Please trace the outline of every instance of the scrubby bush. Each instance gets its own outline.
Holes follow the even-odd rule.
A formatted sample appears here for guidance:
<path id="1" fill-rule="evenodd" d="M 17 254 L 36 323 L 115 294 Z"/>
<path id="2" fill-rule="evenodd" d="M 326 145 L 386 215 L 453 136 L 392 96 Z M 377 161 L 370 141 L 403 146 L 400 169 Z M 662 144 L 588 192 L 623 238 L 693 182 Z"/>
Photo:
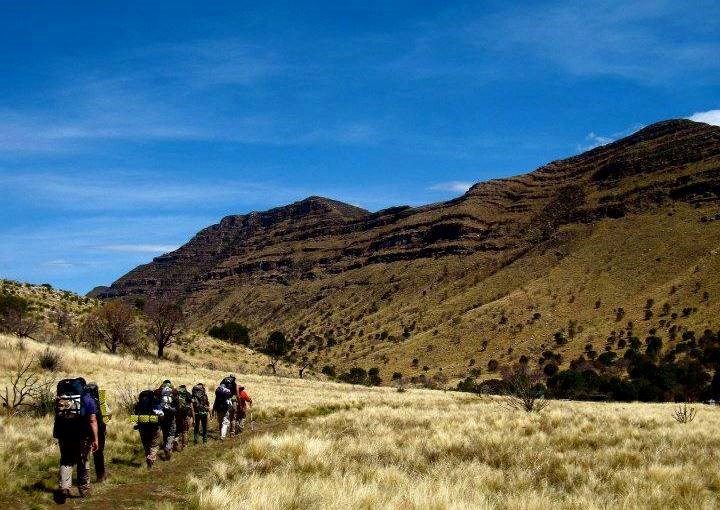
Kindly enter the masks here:
<path id="1" fill-rule="evenodd" d="M 456 387 L 457 391 L 473 393 L 480 393 L 480 389 L 476 382 L 474 378 L 468 377 L 459 382 Z"/>
<path id="2" fill-rule="evenodd" d="M 48 346 L 38 357 L 38 364 L 41 369 L 53 372 L 63 370 L 63 361 L 61 353 L 57 351 L 51 350 Z"/>
<path id="3" fill-rule="evenodd" d="M 378 386 L 382 384 L 382 380 L 379 375 L 379 370 L 376 366 L 368 370 L 367 376 L 368 384 L 372 386 Z"/>
<path id="4" fill-rule="evenodd" d="M 37 392 L 31 406 L 33 414 L 39 417 L 42 417 L 54 414 L 55 410 L 55 394 L 52 390 L 50 385 L 45 386 L 41 386 Z"/>
<path id="5" fill-rule="evenodd" d="M 352 367 L 349 371 L 344 373 L 339 376 L 339 379 L 344 382 L 351 384 L 367 384 L 368 380 L 368 372 L 364 369 L 360 367 Z"/>
<path id="6" fill-rule="evenodd" d="M 209 335 L 214 338 L 224 340 L 234 344 L 249 345 L 250 341 L 249 331 L 247 327 L 234 321 L 230 321 L 211 327 L 208 331 Z"/>
<path id="7" fill-rule="evenodd" d="M 507 372 L 503 377 L 503 381 L 505 388 L 505 396 L 503 403 L 508 409 L 522 410 L 526 412 L 540 412 L 547 406 L 548 402 L 544 397 L 545 388 L 541 381 L 543 380 L 540 374 L 534 373 L 526 366 L 521 364 L 511 371 Z"/>
<path id="8" fill-rule="evenodd" d="M 692 422 L 696 416 L 696 409 L 685 404 L 679 406 L 675 408 L 672 414 L 673 417 L 678 423 L 685 424 Z"/>
<path id="9" fill-rule="evenodd" d="M 544 373 L 547 377 L 551 377 L 557 373 L 559 369 L 558 365 L 552 362 L 546 364 L 543 368 Z"/>
<path id="10" fill-rule="evenodd" d="M 40 322 L 33 312 L 33 307 L 30 301 L 22 297 L 11 294 L 0 294 L 0 332 L 10 333 L 22 337 L 32 337 L 40 326 Z"/>

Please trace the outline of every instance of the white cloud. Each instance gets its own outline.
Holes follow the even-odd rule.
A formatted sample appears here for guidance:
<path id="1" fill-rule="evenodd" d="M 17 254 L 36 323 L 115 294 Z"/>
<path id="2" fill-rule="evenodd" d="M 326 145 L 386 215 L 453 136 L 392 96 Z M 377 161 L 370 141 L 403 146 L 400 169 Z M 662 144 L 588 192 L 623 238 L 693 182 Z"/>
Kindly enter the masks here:
<path id="1" fill-rule="evenodd" d="M 642 124 L 636 124 L 631 127 L 608 135 L 601 135 L 591 131 L 585 138 L 586 142 L 583 144 L 578 144 L 576 149 L 580 152 L 588 151 L 595 148 L 609 144 L 621 138 L 624 138 L 646 126 Z"/>
<path id="2" fill-rule="evenodd" d="M 720 109 L 719 109 L 702 112 L 697 112 L 690 116 L 689 120 L 706 123 L 711 125 L 720 126 Z"/>
<path id="3" fill-rule="evenodd" d="M 614 141 L 614 138 L 606 136 L 599 135 L 593 132 L 591 132 L 586 136 L 586 140 L 591 144 L 585 149 L 588 150 L 596 147 L 605 145 Z"/>
<path id="4" fill-rule="evenodd" d="M 269 199 L 278 203 L 285 203 L 307 193 L 301 189 L 280 185 L 276 183 L 241 179 L 218 179 L 211 183 L 194 178 L 182 178 L 176 176 L 169 180 L 167 174 L 138 171 L 107 170 L 101 171 L 92 171 L 58 174 L 50 171 L 22 172 L 5 175 L 0 174 L 0 187 L 10 190 L 18 196 L 33 197 L 36 203 L 77 211 L 129 211 L 146 208 L 157 210 L 169 210 L 188 207 L 235 206 L 240 203 L 248 205 L 265 202 Z M 245 174 L 256 173 L 255 169 L 246 169 Z"/>
<path id="5" fill-rule="evenodd" d="M 630 3 L 618 0 L 608 0 L 589 7 L 584 3 L 550 2 L 526 8 L 513 8 L 512 16 L 506 13 L 493 24 L 494 29 L 487 30 L 488 20 L 472 26 L 468 33 L 482 45 L 489 44 L 499 51 L 516 53 L 524 51 L 554 65 L 570 74 L 581 76 L 616 76 L 643 83 L 663 85 L 678 79 L 708 81 L 716 81 L 720 63 L 716 56 L 720 50 L 720 45 L 715 37 L 706 38 L 703 31 L 714 31 L 711 11 L 705 8 L 689 9 L 683 3 L 649 0 Z M 680 38 L 673 35 L 686 33 L 691 28 L 693 36 Z M 697 30 L 699 24 L 704 28 Z"/>
<path id="6" fill-rule="evenodd" d="M 74 264 L 63 259 L 57 259 L 51 260 L 43 263 L 44 266 L 61 269 L 68 269 L 74 267 Z"/>
<path id="7" fill-rule="evenodd" d="M 473 183 L 461 181 L 449 181 L 435 184 L 427 188 L 432 191 L 438 191 L 458 193 L 464 193 L 468 191 L 473 184 Z"/>
<path id="8" fill-rule="evenodd" d="M 113 245 L 100 246 L 99 249 L 103 251 L 121 252 L 128 253 L 156 253 L 161 254 L 171 252 L 179 248 L 177 245 L 165 245 L 143 244 L 117 244 Z"/>

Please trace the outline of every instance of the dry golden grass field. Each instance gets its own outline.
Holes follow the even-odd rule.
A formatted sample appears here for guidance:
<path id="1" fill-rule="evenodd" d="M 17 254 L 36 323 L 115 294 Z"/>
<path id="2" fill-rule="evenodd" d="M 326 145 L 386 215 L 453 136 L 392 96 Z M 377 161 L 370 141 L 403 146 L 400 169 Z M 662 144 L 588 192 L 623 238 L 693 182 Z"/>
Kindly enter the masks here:
<path id="1" fill-rule="evenodd" d="M 692 423 L 680 424 L 672 418 L 672 404 L 617 404 L 553 402 L 539 415 L 504 409 L 497 400 L 460 393 L 409 389 L 403 393 L 391 388 L 367 388 L 326 382 L 255 375 L 240 375 L 256 402 L 254 417 L 260 429 L 263 422 L 273 421 L 283 425 L 233 442 L 219 454 L 182 472 L 162 471 L 177 478 L 184 491 L 167 503 L 149 498 L 146 507 L 216 509 L 394 508 L 398 509 L 491 508 L 523 509 L 568 508 L 717 508 L 720 503 L 720 410 L 709 406 L 697 406 L 698 416 Z M 55 380 L 78 372 L 108 388 L 116 414 L 109 427 L 107 453 L 112 479 L 97 489 L 97 497 L 113 498 L 118 508 L 123 508 L 123 487 L 138 480 L 155 483 L 139 465 L 142 458 L 136 433 L 119 406 L 123 392 L 154 384 L 167 376 L 177 383 L 205 382 L 212 389 L 225 372 L 95 353 L 75 347 L 55 347 L 62 355 L 64 366 L 83 368 L 50 374 Z M 0 423 L 0 498 L 8 508 L 47 507 L 57 471 L 58 450 L 51 437 L 52 419 L 29 416 L 1 416 Z M 42 352 L 47 346 L 37 342 L 1 336 L 0 376 L 5 380 L 17 358 Z M 158 478 L 158 486 L 169 482 Z"/>

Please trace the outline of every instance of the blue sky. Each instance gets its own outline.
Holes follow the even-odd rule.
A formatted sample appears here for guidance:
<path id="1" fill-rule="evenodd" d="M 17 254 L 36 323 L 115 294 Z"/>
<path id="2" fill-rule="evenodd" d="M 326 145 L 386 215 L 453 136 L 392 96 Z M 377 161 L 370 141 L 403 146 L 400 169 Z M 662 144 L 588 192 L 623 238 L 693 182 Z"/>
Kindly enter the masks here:
<path id="1" fill-rule="evenodd" d="M 547 162 L 616 139 L 656 120 L 689 116 L 720 125 L 720 1 L 558 2 L 347 1 L 337 2 L 152 1 L 94 2 L 0 2 L 0 277 L 50 284 L 84 293 L 96 285 L 107 284 L 136 265 L 186 242 L 195 232 L 227 215 L 266 209 L 312 195 L 324 195 L 375 210 L 392 205 L 417 205 L 452 198 L 474 182 L 527 172 Z"/>

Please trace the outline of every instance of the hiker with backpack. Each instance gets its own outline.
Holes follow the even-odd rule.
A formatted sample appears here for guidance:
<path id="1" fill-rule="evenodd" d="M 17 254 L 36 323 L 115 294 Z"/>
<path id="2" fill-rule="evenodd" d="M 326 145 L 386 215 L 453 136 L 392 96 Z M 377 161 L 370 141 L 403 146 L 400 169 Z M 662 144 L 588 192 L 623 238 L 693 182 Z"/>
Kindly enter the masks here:
<path id="1" fill-rule="evenodd" d="M 231 390 L 232 394 L 230 401 L 230 406 L 228 410 L 229 425 L 228 430 L 228 435 L 233 436 L 238 433 L 237 421 L 238 415 L 238 386 L 235 374 L 230 374 L 223 379 L 223 384 Z"/>
<path id="2" fill-rule="evenodd" d="M 239 433 L 243 431 L 244 427 L 244 421 L 246 417 L 246 410 L 248 407 L 252 407 L 253 402 L 251 398 L 247 392 L 244 386 L 238 386 L 237 395 L 237 408 L 235 417 L 236 419 L 236 432 Z"/>
<path id="3" fill-rule="evenodd" d="M 95 401 L 89 393 L 85 391 L 86 381 L 82 377 L 74 379 L 64 379 L 57 384 L 55 404 L 55 417 L 52 436 L 58 440 L 60 452 L 59 486 L 54 495 L 55 501 L 62 504 L 69 497 L 72 484 L 72 475 L 73 465 L 77 470 L 77 481 L 80 497 L 86 497 L 90 492 L 89 454 L 97 451 L 99 447 L 98 428 L 97 416 L 99 412 Z"/>
<path id="4" fill-rule="evenodd" d="M 191 423 L 195 418 L 192 402 L 193 398 L 191 393 L 187 390 L 186 385 L 180 385 L 178 389 L 178 404 L 176 418 L 176 434 L 174 446 L 176 451 L 182 451 L 187 445 L 188 435 Z"/>
<path id="5" fill-rule="evenodd" d="M 203 383 L 197 383 L 192 390 L 192 409 L 194 417 L 194 443 L 197 444 L 200 430 L 202 426 L 202 440 L 205 444 L 207 440 L 207 425 L 208 413 L 210 409 L 209 399 L 205 387 Z"/>
<path id="6" fill-rule="evenodd" d="M 213 406 L 212 413 L 217 417 L 220 435 L 220 441 L 224 440 L 227 435 L 234 417 L 232 413 L 233 401 L 234 394 L 231 388 L 231 384 L 230 377 L 224 379 L 218 386 L 215 391 L 215 398 Z"/>
<path id="7" fill-rule="evenodd" d="M 97 417 L 98 431 L 98 449 L 93 454 L 93 459 L 97 482 L 103 482 L 107 477 L 104 454 L 107 422 L 111 419 L 111 411 L 106 399 L 106 394 L 105 390 L 101 390 L 96 383 L 91 382 L 85 386 L 84 391 L 90 395 L 95 401 L 98 411 Z"/>
<path id="8" fill-rule="evenodd" d="M 176 417 L 179 404 L 178 392 L 174 387 L 170 380 L 165 380 L 155 393 L 161 404 L 161 408 L 163 412 L 163 418 L 160 423 L 163 439 L 163 451 L 165 460 L 170 460 L 177 428 Z"/>
<path id="9" fill-rule="evenodd" d="M 147 467 L 149 469 L 153 467 L 161 441 L 160 421 L 164 416 L 160 399 L 153 390 L 145 390 L 140 393 L 131 418 L 137 423 L 135 427 L 139 432 L 140 438 L 144 449 Z"/>

